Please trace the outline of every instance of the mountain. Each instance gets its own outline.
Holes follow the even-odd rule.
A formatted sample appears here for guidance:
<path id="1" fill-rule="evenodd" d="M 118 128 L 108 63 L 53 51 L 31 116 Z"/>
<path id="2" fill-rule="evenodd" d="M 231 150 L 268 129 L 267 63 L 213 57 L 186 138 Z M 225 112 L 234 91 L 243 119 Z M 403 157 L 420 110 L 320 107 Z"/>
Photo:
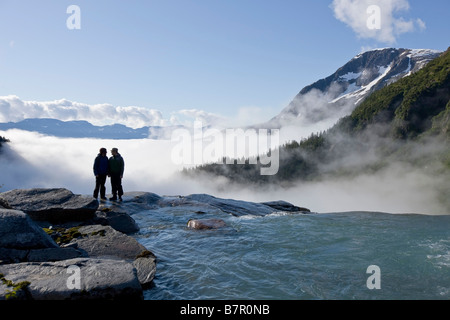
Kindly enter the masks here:
<path id="1" fill-rule="evenodd" d="M 404 139 L 415 138 L 429 131 L 446 135 L 449 131 L 450 81 L 450 49 L 431 62 L 424 68 L 411 76 L 402 79 L 372 94 L 353 111 L 351 115 L 342 119 L 338 125 L 339 130 L 351 133 L 359 132 L 371 125 L 385 124 L 389 129 L 387 133 L 390 137 Z"/>
<path id="2" fill-rule="evenodd" d="M 273 176 L 260 176 L 260 164 L 250 165 L 251 161 L 245 164 L 208 164 L 184 172 L 195 175 L 202 173 L 225 177 L 234 182 L 263 184 L 270 183 L 285 185 L 302 181 L 321 180 L 332 177 L 353 177 L 359 174 L 376 173 L 395 164 L 404 168 L 410 166 L 422 174 L 426 173 L 439 178 L 450 176 L 450 49 L 428 63 L 418 71 L 389 84 L 369 95 L 348 116 L 344 117 L 336 124 L 324 132 L 312 134 L 309 138 L 287 143 L 279 148 L 279 172 Z M 446 184 L 442 185 L 439 189 L 450 208 L 448 179 Z"/>
<path id="3" fill-rule="evenodd" d="M 327 119 L 336 120 L 351 113 L 355 107 L 367 98 L 370 94 L 419 70 L 432 60 L 439 56 L 443 52 L 426 49 L 405 49 L 385 48 L 365 52 L 356 56 L 330 76 L 320 80 L 302 89 L 288 106 L 266 124 L 270 128 L 282 127 L 287 124 L 301 125 L 307 123 L 316 123 Z"/>
<path id="4" fill-rule="evenodd" d="M 16 123 L 12 122 L 4 123 L 0 123 L 0 130 L 18 129 L 37 132 L 47 135 L 70 138 L 88 138 L 111 139 L 142 139 L 146 138 L 153 139 L 170 139 L 170 132 L 178 126 L 170 127 L 148 126 L 136 129 L 131 128 L 124 125 L 118 124 L 103 126 L 96 126 L 86 121 L 62 121 L 54 119 L 47 119 L 37 118 L 35 119 L 26 119 Z"/>

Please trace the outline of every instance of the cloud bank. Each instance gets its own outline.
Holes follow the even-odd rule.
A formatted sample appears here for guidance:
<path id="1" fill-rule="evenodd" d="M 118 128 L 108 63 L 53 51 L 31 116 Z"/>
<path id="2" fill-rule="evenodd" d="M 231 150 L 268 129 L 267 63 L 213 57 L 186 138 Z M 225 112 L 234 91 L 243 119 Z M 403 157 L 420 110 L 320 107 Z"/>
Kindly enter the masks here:
<path id="1" fill-rule="evenodd" d="M 194 120 L 199 120 L 205 123 L 205 125 L 215 125 L 228 119 L 222 116 L 195 109 L 186 109 L 175 112 L 170 115 L 168 119 L 158 110 L 135 106 L 114 106 L 110 104 L 99 104 L 91 105 L 83 103 L 75 102 L 64 99 L 49 101 L 25 101 L 14 95 L 0 97 L 0 122 L 18 122 L 30 118 L 50 118 L 64 121 L 83 120 L 99 126 L 117 124 L 122 124 L 132 128 L 140 128 L 146 126 L 192 125 Z"/>
<path id="2" fill-rule="evenodd" d="M 331 7 L 333 9 L 336 19 L 348 25 L 356 33 L 358 37 L 363 38 L 374 39 L 380 42 L 390 44 L 394 44 L 400 35 L 418 30 L 424 30 L 426 26 L 425 22 L 419 18 L 413 19 L 406 18 L 400 15 L 408 12 L 410 5 L 408 0 L 379 0 L 375 1 L 371 0 L 333 0 Z M 368 28 L 368 20 L 372 18 L 374 14 L 378 14 L 377 12 L 368 10 L 369 7 L 375 5 L 379 8 L 379 24 L 378 28 Z"/>
<path id="3" fill-rule="evenodd" d="M 3 146 L 0 158 L 0 192 L 18 188 L 30 188 L 41 187 L 48 188 L 63 187 L 80 194 L 91 195 L 93 191 L 95 182 L 92 170 L 93 161 L 100 147 L 105 147 L 109 150 L 116 146 L 125 159 L 125 172 L 123 184 L 125 191 L 143 191 L 152 192 L 162 195 L 185 195 L 197 193 L 207 193 L 219 197 L 261 202 L 275 200 L 284 200 L 317 212 L 368 211 L 378 211 L 396 213 L 446 214 L 445 209 L 440 206 L 436 189 L 448 184 L 445 176 L 437 177 L 403 165 L 393 164 L 378 174 L 366 174 L 350 177 L 313 182 L 303 182 L 289 187 L 269 186 L 255 189 L 248 186 L 234 185 L 224 177 L 197 177 L 193 180 L 178 174 L 183 165 L 176 165 L 171 158 L 172 145 L 170 141 L 145 139 L 139 140 L 110 140 L 57 138 L 14 129 L 4 132 L 0 131 L 0 135 L 8 137 L 12 142 Z M 112 192 L 108 180 L 107 193 Z"/>

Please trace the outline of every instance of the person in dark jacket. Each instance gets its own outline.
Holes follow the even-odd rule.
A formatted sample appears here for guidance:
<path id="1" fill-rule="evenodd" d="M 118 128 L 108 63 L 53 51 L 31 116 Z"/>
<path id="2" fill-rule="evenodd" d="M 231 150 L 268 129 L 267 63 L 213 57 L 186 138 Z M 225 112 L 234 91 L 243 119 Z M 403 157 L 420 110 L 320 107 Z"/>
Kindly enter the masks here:
<path id="1" fill-rule="evenodd" d="M 94 174 L 96 178 L 96 182 L 95 189 L 93 193 L 93 197 L 97 199 L 100 191 L 101 200 L 106 200 L 106 189 L 105 185 L 106 181 L 106 178 L 109 173 L 109 161 L 107 156 L 107 152 L 106 148 L 101 148 L 98 155 L 95 159 L 93 168 Z"/>
<path id="2" fill-rule="evenodd" d="M 109 159 L 109 173 L 111 180 L 112 194 L 113 196 L 109 199 L 112 201 L 116 201 L 118 196 L 118 198 L 121 202 L 123 193 L 122 181 L 124 172 L 124 161 L 122 157 L 118 152 L 118 148 L 113 148 L 111 151 L 112 155 Z"/>

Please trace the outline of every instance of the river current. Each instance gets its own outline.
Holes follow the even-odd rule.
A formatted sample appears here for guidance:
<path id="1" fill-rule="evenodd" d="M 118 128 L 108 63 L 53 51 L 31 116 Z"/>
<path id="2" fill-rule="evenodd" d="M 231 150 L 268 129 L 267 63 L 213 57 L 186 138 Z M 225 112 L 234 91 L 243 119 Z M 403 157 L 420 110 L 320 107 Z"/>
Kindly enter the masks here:
<path id="1" fill-rule="evenodd" d="M 221 212 L 198 214 L 188 213 L 177 207 L 143 211 L 132 215 L 142 230 L 135 237 L 157 256 L 157 271 L 153 286 L 145 291 L 146 300 L 243 300 L 362 299 L 450 299 L 450 216 L 406 215 L 396 215 L 383 213 L 357 212 L 317 214 L 298 214 L 276 213 L 265 216 L 245 216 L 237 217 Z M 219 218 L 226 222 L 227 227 L 217 230 L 194 230 L 187 228 L 187 221 L 192 219 Z M 379 267 L 376 272 L 370 266 Z"/>

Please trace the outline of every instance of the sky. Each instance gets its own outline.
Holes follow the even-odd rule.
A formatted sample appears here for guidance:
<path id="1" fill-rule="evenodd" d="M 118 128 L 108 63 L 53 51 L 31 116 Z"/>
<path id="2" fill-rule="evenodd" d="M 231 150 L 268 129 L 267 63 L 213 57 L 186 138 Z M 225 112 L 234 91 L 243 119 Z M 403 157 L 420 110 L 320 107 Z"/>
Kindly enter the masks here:
<path id="1" fill-rule="evenodd" d="M 380 47 L 422 48 L 444 50 L 450 47 L 449 0 L 418 1 L 414 0 L 174 0 L 145 1 L 77 0 L 0 0 L 0 122 L 17 121 L 26 118 L 51 117 L 62 120 L 88 120 L 97 126 L 106 120 L 134 127 L 176 124 L 180 118 L 221 121 L 225 118 L 234 125 L 249 125 L 269 120 L 286 107 L 302 88 L 331 74 L 361 52 Z M 447 213 L 440 205 L 438 191 L 448 184 L 446 176 L 439 177 L 394 164 L 378 175 L 369 174 L 347 179 L 306 184 L 302 182 L 288 189 L 248 190 L 233 186 L 219 178 L 193 181 L 176 175 L 183 166 L 173 162 L 173 143 L 168 140 L 127 140 L 63 139 L 20 130 L 11 130 L 0 133 L 12 141 L 3 147 L 6 151 L 0 159 L 1 176 L 0 190 L 40 187 L 65 187 L 76 193 L 91 194 L 93 186 L 92 162 L 100 147 L 118 147 L 126 162 L 125 191 L 141 190 L 164 194 L 212 193 L 220 197 L 257 201 L 282 200 L 320 212 L 363 210 L 402 213 L 406 212 Z M 79 8 L 79 20 L 70 9 L 73 4 Z M 307 130 L 319 130 L 316 124 Z"/>
<path id="2" fill-rule="evenodd" d="M 415 0 L 277 0 L 147 0 L 143 1 L 79 0 L 0 0 L 0 96 L 13 96 L 22 101 L 76 103 L 87 105 L 130 106 L 147 109 L 161 119 L 168 119 L 173 115 L 212 114 L 254 123 L 268 120 L 279 113 L 303 87 L 331 74 L 361 51 L 382 47 L 424 48 L 446 50 L 450 44 L 448 36 L 450 29 L 450 2 L 446 0 L 421 1 Z M 366 8 L 374 4 L 380 8 L 380 29 L 372 30 L 366 26 L 371 15 Z M 66 10 L 72 5 L 78 6 L 80 15 L 74 16 L 75 12 Z M 79 23 L 79 28 L 70 29 L 67 21 Z"/>

